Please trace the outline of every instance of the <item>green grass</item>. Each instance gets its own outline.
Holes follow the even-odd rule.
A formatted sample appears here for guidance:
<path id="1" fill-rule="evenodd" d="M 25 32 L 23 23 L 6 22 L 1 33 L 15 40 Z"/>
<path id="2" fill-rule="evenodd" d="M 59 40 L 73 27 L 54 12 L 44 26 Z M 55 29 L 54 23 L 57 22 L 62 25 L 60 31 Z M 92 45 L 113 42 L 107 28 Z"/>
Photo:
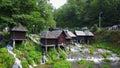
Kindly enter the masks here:
<path id="1" fill-rule="evenodd" d="M 60 62 L 56 62 L 53 66 L 52 68 L 71 68 L 71 63 L 67 61 L 58 61 Z"/>
<path id="2" fill-rule="evenodd" d="M 101 48 L 105 49 L 110 50 L 113 52 L 118 54 L 119 57 L 120 55 L 120 51 L 119 47 L 114 47 L 114 45 L 111 45 L 107 43 L 104 42 L 100 43 L 95 43 L 91 45 L 97 48 Z"/>
<path id="3" fill-rule="evenodd" d="M 28 63 L 28 64 L 33 65 L 33 61 L 36 63 L 40 63 L 40 61 L 42 58 L 42 51 L 40 50 L 42 50 L 40 45 L 38 45 L 29 40 L 27 40 L 26 43 L 26 48 L 24 47 L 24 43 L 18 44 L 16 46 L 16 50 L 15 48 L 14 53 L 16 53 L 17 57 L 21 59 L 23 59 L 23 57 L 25 57 Z M 21 53 L 21 56 L 17 50 L 21 51 L 22 55 Z"/>

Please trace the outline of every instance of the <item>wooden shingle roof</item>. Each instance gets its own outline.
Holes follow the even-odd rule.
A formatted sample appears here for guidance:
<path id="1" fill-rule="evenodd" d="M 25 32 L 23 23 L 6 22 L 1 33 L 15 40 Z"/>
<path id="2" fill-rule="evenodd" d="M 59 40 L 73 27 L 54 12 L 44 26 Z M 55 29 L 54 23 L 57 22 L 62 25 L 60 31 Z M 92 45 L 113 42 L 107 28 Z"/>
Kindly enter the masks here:
<path id="1" fill-rule="evenodd" d="M 25 29 L 27 28 L 25 27 L 20 24 L 17 26 L 13 27 L 11 31 L 21 31 L 25 32 L 29 30 Z"/>
<path id="2" fill-rule="evenodd" d="M 66 39 L 70 39 L 71 38 L 65 31 L 59 30 L 54 30 L 56 31 L 52 30 L 54 31 L 45 31 L 41 34 L 40 38 L 52 39 L 56 39 L 60 36 L 62 32 L 64 32 L 66 36 Z"/>
<path id="3" fill-rule="evenodd" d="M 75 31 L 76 36 L 93 36 L 95 35 L 91 32 L 87 30 L 88 31 Z"/>
<path id="4" fill-rule="evenodd" d="M 85 36 L 85 33 L 82 31 L 78 31 L 76 30 L 75 32 L 76 36 Z"/>

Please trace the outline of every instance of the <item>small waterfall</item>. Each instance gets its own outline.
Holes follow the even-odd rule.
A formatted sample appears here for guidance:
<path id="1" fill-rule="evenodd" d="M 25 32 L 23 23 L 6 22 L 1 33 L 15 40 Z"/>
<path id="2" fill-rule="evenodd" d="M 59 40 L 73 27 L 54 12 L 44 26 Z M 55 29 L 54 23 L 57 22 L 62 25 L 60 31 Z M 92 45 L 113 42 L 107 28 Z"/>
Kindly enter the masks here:
<path id="1" fill-rule="evenodd" d="M 44 63 L 48 61 L 48 59 L 45 54 L 44 54 L 42 59 L 40 63 L 42 64 L 46 64 Z"/>
<path id="2" fill-rule="evenodd" d="M 46 61 L 48 61 L 48 57 L 47 59 L 46 55 L 43 55 L 43 59 Z"/>
<path id="3" fill-rule="evenodd" d="M 15 63 L 13 64 L 12 68 L 22 68 L 21 61 L 17 58 L 15 53 L 12 52 L 13 48 L 12 46 L 8 45 L 7 44 L 7 49 L 9 53 L 13 55 L 15 59 Z"/>

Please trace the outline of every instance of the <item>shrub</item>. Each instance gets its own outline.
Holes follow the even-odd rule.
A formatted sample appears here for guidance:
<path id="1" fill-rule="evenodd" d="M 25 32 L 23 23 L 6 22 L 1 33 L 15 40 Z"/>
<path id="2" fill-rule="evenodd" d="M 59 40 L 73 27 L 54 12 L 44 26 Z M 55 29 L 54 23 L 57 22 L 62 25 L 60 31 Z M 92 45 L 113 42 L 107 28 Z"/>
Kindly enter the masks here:
<path id="1" fill-rule="evenodd" d="M 22 62 L 21 63 L 23 68 L 30 68 L 28 66 L 28 62 L 26 60 L 22 60 Z"/>
<path id="2" fill-rule="evenodd" d="M 56 62 L 53 66 L 53 68 L 71 68 L 71 63 L 67 61 L 58 61 L 60 62 Z"/>
<path id="3" fill-rule="evenodd" d="M 86 60 L 82 60 L 78 61 L 78 64 L 86 64 L 87 63 Z"/>

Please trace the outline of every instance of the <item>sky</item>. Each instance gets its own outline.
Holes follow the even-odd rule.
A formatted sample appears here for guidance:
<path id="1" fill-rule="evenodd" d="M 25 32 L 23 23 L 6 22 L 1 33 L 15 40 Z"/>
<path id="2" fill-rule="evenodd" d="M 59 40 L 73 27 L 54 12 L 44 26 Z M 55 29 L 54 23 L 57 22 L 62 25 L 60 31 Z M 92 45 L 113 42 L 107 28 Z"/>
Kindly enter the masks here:
<path id="1" fill-rule="evenodd" d="M 57 9 L 63 5 L 68 1 L 66 0 L 50 0 L 50 3 L 52 3 L 52 6 Z"/>

